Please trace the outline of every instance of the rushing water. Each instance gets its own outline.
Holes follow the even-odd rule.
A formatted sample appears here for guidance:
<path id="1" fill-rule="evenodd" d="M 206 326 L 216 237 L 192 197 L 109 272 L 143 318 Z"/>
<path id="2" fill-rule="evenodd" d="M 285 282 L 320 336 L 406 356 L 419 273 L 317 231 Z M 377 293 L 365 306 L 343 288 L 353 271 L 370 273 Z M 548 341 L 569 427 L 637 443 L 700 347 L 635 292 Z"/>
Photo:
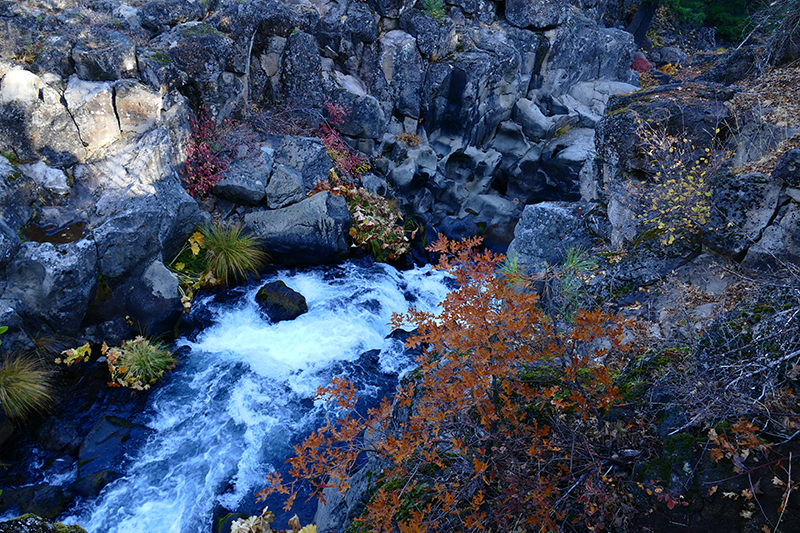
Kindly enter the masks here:
<path id="1" fill-rule="evenodd" d="M 365 395 L 377 395 L 389 380 L 412 364 L 399 342 L 387 338 L 391 313 L 406 311 L 410 302 L 420 308 L 433 311 L 447 292 L 442 275 L 424 268 L 402 273 L 384 265 L 348 262 L 342 266 L 281 273 L 221 297 L 206 296 L 195 303 L 196 311 L 210 318 L 211 324 L 194 337 L 178 339 L 178 344 L 190 348 L 170 377 L 151 394 L 146 410 L 134 421 L 156 430 L 128 459 L 123 468 L 123 477 L 108 485 L 96 499 L 82 503 L 66 521 L 82 524 L 90 533 L 210 533 L 214 509 L 254 509 L 253 493 L 263 487 L 266 474 L 282 466 L 295 443 L 314 428 L 324 407 L 311 400 L 317 387 L 339 373 L 354 376 Z M 261 316 L 254 300 L 259 287 L 278 278 L 305 296 L 310 310 L 295 320 L 271 324 Z M 361 354 L 377 349 L 366 360 Z"/>

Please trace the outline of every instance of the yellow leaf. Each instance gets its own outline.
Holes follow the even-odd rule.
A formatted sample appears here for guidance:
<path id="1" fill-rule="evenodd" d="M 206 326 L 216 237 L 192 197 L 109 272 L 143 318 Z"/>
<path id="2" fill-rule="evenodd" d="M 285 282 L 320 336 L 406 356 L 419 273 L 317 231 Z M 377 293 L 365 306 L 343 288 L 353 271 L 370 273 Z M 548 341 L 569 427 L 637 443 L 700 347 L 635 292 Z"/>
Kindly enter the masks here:
<path id="1" fill-rule="evenodd" d="M 178 271 L 182 271 L 185 267 L 185 264 L 181 262 L 180 262 L 175 265 L 175 269 Z"/>
<path id="2" fill-rule="evenodd" d="M 317 529 L 316 525 L 310 524 L 300 530 L 298 533 L 316 533 Z"/>
<path id="3" fill-rule="evenodd" d="M 200 250 L 200 245 L 196 242 L 192 242 L 191 247 L 192 254 L 195 256 L 199 254 Z"/>

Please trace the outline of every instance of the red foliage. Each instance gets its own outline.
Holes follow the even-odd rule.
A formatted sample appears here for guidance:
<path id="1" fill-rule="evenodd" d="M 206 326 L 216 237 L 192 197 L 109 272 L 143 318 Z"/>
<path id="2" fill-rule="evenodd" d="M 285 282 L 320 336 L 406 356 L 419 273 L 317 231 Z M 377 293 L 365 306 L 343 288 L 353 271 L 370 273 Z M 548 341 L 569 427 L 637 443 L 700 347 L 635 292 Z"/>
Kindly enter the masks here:
<path id="1" fill-rule="evenodd" d="M 506 278 L 498 269 L 504 258 L 487 251 L 477 252 L 478 237 L 458 243 L 441 238 L 430 250 L 441 253 L 440 267 L 454 276 L 459 286 L 446 297 L 437 316 L 414 309 L 392 320 L 394 327 L 409 324 L 418 331 L 408 339 L 408 347 L 423 347 L 416 378 L 399 386 L 393 398 L 363 417 L 354 411 L 357 394 L 351 383 L 338 379 L 318 392 L 319 399 L 335 402 L 341 416 L 322 427 L 295 449 L 291 472 L 295 478 L 310 480 L 319 496 L 325 487 L 348 488 L 348 477 L 362 453 L 368 455 L 376 490 L 360 520 L 372 531 L 465 531 L 538 529 L 555 530 L 561 518 L 596 513 L 576 498 L 578 485 L 595 489 L 603 483 L 587 484 L 600 479 L 600 459 L 589 429 L 596 426 L 596 414 L 618 398 L 608 370 L 597 361 L 617 347 L 624 327 L 621 320 L 600 310 L 579 312 L 572 323 L 557 323 L 540 308 L 537 295 Z M 294 492 L 274 476 L 261 496 L 282 491 Z"/>
<path id="2" fill-rule="evenodd" d="M 189 115 L 191 135 L 187 149 L 185 169 L 181 172 L 187 190 L 193 198 L 203 197 L 210 193 L 228 167 L 234 157 L 246 157 L 256 160 L 260 146 L 251 126 L 245 123 L 227 120 L 218 125 L 205 109 L 200 109 L 196 116 Z"/>
<path id="3" fill-rule="evenodd" d="M 345 176 L 352 178 L 357 178 L 364 174 L 369 168 L 369 163 L 365 157 L 345 143 L 341 135 L 334 127 L 341 125 L 348 113 L 342 106 L 330 102 L 326 99 L 324 104 L 326 113 L 329 121 L 321 124 L 319 130 L 319 136 L 326 152 L 333 162 L 336 168 Z"/>
<path id="4" fill-rule="evenodd" d="M 221 152 L 216 144 L 216 122 L 202 109 L 196 116 L 189 115 L 189 120 L 191 128 L 191 137 L 187 147 L 186 166 L 182 172 L 187 191 L 195 198 L 207 195 L 221 178 L 221 174 L 227 169 L 230 160 Z"/>
<path id="5" fill-rule="evenodd" d="M 636 54 L 630 67 L 634 71 L 641 73 L 649 72 L 652 67 L 652 63 L 648 60 L 641 54 Z"/>

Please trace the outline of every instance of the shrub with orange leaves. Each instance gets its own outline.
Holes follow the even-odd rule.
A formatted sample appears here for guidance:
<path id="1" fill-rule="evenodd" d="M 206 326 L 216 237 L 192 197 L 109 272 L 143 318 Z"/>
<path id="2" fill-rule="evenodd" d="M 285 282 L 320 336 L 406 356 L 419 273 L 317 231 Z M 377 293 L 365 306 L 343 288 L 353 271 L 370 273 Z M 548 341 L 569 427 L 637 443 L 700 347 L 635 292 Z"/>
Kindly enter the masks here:
<path id="1" fill-rule="evenodd" d="M 562 520 L 578 520 L 602 527 L 604 518 L 594 502 L 590 513 L 578 497 L 587 482 L 603 483 L 599 442 L 592 439 L 598 415 L 618 398 L 608 370 L 599 362 L 620 345 L 624 321 L 601 310 L 579 311 L 567 325 L 543 310 L 535 292 L 506 277 L 500 267 L 503 257 L 487 251 L 477 251 L 479 238 L 456 242 L 441 238 L 430 250 L 442 254 L 438 267 L 453 275 L 458 285 L 444 300 L 437 315 L 413 309 L 392 319 L 395 327 L 410 325 L 416 328 L 406 346 L 422 348 L 417 370 L 399 386 L 392 400 L 386 400 L 363 416 L 355 410 L 358 394 L 352 384 L 340 378 L 318 391 L 317 398 L 332 402 L 340 417 L 330 420 L 295 449 L 297 455 L 289 461 L 293 478 L 310 481 L 319 497 L 326 486 L 347 490 L 349 477 L 367 456 L 374 486 L 364 514 L 358 520 L 365 530 L 377 532 L 519 530 L 530 528 L 555 530 Z M 294 501 L 294 482 L 286 483 L 275 473 L 260 497 L 281 491 Z"/>

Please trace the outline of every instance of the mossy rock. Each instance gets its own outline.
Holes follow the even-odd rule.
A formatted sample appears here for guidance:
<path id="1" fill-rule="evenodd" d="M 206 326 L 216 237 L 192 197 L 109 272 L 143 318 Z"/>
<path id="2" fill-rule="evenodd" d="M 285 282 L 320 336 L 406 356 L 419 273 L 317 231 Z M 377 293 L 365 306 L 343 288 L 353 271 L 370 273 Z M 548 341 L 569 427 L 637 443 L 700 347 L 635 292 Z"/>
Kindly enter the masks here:
<path id="1" fill-rule="evenodd" d="M 87 533 L 85 529 L 78 525 L 66 525 L 62 523 L 53 523 L 34 514 L 28 514 L 4 522 L 0 522 L 0 533 Z"/>

